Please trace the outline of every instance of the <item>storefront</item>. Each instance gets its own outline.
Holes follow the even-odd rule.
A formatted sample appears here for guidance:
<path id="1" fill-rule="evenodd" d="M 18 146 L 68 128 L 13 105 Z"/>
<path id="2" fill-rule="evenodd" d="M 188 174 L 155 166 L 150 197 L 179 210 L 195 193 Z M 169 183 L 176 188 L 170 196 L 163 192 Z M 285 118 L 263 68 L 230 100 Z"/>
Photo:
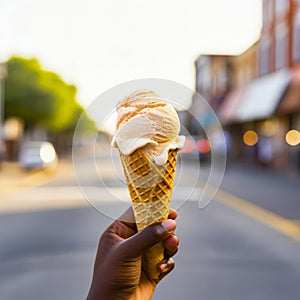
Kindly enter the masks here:
<path id="1" fill-rule="evenodd" d="M 231 133 L 233 154 L 234 158 L 241 159 L 253 163 L 257 163 L 277 169 L 291 168 L 291 161 L 296 161 L 295 149 L 291 152 L 290 137 L 287 141 L 287 134 L 291 129 L 299 130 L 300 117 L 299 113 L 300 109 L 300 83 L 295 78 L 300 79 L 299 73 L 297 76 L 292 72 L 286 69 L 281 70 L 257 79 L 253 81 L 244 89 L 237 89 L 228 94 L 218 112 L 221 121 L 225 129 Z"/>
<path id="2" fill-rule="evenodd" d="M 288 166 L 290 169 L 300 171 L 300 66 L 291 70 L 292 77 L 289 85 L 276 110 L 275 115 L 280 119 L 285 120 L 285 125 L 284 138 L 287 149 L 286 154 L 288 157 L 289 164 Z"/>

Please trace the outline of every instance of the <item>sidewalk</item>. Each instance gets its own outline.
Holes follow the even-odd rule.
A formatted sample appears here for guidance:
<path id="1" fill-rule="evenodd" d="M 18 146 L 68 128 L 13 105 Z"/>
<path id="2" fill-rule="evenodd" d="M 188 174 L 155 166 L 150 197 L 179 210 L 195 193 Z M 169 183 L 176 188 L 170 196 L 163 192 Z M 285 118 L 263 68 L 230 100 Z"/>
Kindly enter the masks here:
<path id="1" fill-rule="evenodd" d="M 58 172 L 65 168 L 69 163 L 60 160 L 57 171 L 39 170 L 25 171 L 21 169 L 17 162 L 3 162 L 0 171 L 0 195 L 5 195 L 13 193 L 19 191 L 19 190 L 37 186 L 44 184 L 55 178 Z"/>
<path id="2" fill-rule="evenodd" d="M 1 166 L 0 173 L 0 186 L 6 184 L 11 184 L 12 182 L 16 182 L 19 180 L 21 180 L 26 177 L 33 173 L 34 172 L 25 172 L 22 170 L 17 162 L 3 162 Z"/>

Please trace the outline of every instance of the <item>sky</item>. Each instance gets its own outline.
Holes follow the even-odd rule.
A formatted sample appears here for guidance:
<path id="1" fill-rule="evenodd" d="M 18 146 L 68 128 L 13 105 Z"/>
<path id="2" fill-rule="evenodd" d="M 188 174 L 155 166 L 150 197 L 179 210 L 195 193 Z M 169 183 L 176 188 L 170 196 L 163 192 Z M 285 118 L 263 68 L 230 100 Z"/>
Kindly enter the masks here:
<path id="1" fill-rule="evenodd" d="M 194 60 L 201 54 L 213 53 L 230 54 L 240 54 L 258 39 L 261 28 L 261 0 L 150 0 L 105 0 L 0 0 L 0 61 L 4 61 L 12 54 L 38 58 L 44 67 L 58 73 L 68 82 L 75 84 L 78 88 L 78 100 L 86 107 L 98 96 L 115 85 L 131 80 L 143 78 L 161 78 L 175 81 L 194 90 L 195 80 Z"/>

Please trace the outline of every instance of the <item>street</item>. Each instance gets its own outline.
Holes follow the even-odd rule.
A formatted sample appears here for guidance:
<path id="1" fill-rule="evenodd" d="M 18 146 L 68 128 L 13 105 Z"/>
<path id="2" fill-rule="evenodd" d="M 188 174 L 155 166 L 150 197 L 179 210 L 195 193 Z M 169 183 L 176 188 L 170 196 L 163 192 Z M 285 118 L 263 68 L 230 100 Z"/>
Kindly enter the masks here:
<path id="1" fill-rule="evenodd" d="M 114 259 L 120 259 L 122 263 L 141 255 L 142 275 L 136 293 L 148 291 L 143 279 L 155 279 L 146 261 L 155 262 L 146 255 L 149 230 L 125 241 L 119 235 L 134 228 L 123 228 L 119 221 L 114 224 L 122 233 L 105 230 L 132 206 L 131 197 L 135 211 L 137 228 L 153 223 L 156 216 L 169 214 L 168 200 L 178 213 L 176 225 L 170 220 L 163 224 L 170 235 L 158 226 L 156 234 L 165 236 L 165 260 L 158 260 L 162 274 L 174 266 L 167 259 L 174 253 L 175 269 L 156 285 L 152 300 L 300 300 L 300 0 L 158 1 L 130 1 L 2 0 L 0 6 L 0 300 L 86 300 L 93 277 L 103 287 L 117 272 L 122 277 L 138 275 L 134 268 L 119 270 Z M 99 271 L 94 265 L 96 255 L 105 266 Z M 122 289 L 122 278 L 117 278 L 114 288 Z M 109 247 L 116 238 L 121 247 Z M 105 257 L 106 246 L 114 253 Z M 140 245 L 145 253 L 137 252 Z M 156 254 L 152 247 L 148 253 Z"/>
<path id="2" fill-rule="evenodd" d="M 183 173 L 174 190 L 172 206 L 178 209 L 179 214 L 176 233 L 180 240 L 179 250 L 175 257 L 176 269 L 158 285 L 153 299 L 230 300 L 266 300 L 299 299 L 300 291 L 300 206 L 299 197 L 300 191 L 299 176 L 290 177 L 254 167 L 245 167 L 238 165 L 229 165 L 220 190 L 210 204 L 203 209 L 198 209 L 198 195 L 204 187 L 198 183 L 204 180 L 209 166 L 203 165 L 196 185 L 194 175 L 198 166 L 191 162 L 181 161 Z M 0 215 L 0 300 L 85 299 L 91 279 L 94 258 L 99 236 L 106 226 L 129 205 L 126 187 L 119 174 L 120 165 L 117 161 L 113 167 L 110 155 L 104 153 L 97 157 L 100 172 L 95 174 L 90 170 L 91 157 L 85 156 L 76 162 L 80 175 L 76 177 L 82 187 L 80 192 L 70 161 L 64 161 L 56 174 L 31 174 L 25 185 L 19 184 L 15 186 L 6 182 L 7 188 L 1 185 Z M 85 193 L 96 209 L 86 200 L 81 191 Z M 194 189 L 188 200 L 184 198 Z"/>

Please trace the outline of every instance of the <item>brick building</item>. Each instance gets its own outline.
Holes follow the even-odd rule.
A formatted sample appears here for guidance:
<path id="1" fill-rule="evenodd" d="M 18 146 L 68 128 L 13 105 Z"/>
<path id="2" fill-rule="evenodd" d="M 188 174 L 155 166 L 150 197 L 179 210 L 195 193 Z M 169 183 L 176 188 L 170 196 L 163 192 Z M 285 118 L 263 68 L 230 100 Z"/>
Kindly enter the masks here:
<path id="1" fill-rule="evenodd" d="M 263 24 L 260 39 L 239 56 L 217 55 L 202 55 L 195 61 L 196 71 L 196 91 L 204 96 L 218 115 L 225 129 L 231 133 L 233 144 L 231 156 L 242 159 L 260 163 L 279 169 L 300 167 L 300 44 L 300 0 L 263 0 Z M 247 139 L 248 133 L 255 137 L 250 143 Z M 193 103 L 192 110 L 197 113 L 197 103 Z M 292 131 L 293 138 L 288 137 Z"/>

